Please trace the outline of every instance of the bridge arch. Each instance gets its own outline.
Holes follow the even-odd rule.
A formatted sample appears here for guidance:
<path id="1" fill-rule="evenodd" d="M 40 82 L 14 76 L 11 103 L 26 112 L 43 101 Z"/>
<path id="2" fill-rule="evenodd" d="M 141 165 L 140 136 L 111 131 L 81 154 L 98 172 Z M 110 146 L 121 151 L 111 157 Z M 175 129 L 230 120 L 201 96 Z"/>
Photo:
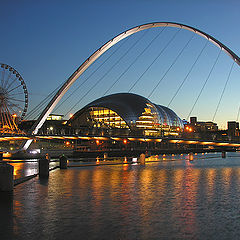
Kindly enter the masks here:
<path id="1" fill-rule="evenodd" d="M 71 75 L 54 96 L 36 121 L 31 130 L 31 134 L 36 134 L 52 111 L 63 96 L 68 90 L 71 86 L 89 66 L 101 56 L 105 52 L 114 45 L 125 38 L 131 35 L 144 30 L 157 27 L 170 27 L 181 28 L 192 32 L 200 36 L 205 38 L 214 44 L 226 53 L 240 66 L 240 58 L 232 51 L 222 43 L 210 35 L 198 29 L 184 24 L 172 22 L 152 22 L 154 23 L 149 23 L 141 25 L 135 27 L 125 31 L 116 36 L 107 42 L 98 49 L 87 59 L 83 62 L 75 72 Z M 23 149 L 27 149 L 31 142 L 27 142 L 29 143 L 24 145 Z"/>

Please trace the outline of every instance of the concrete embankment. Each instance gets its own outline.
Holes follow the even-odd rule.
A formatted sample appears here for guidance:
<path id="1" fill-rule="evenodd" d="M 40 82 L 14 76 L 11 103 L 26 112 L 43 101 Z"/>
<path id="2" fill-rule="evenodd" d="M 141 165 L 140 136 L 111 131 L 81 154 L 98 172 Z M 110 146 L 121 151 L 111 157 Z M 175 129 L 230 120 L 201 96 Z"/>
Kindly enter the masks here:
<path id="1" fill-rule="evenodd" d="M 11 154 L 11 156 L 7 158 L 14 159 L 38 159 L 43 158 L 47 154 L 52 158 L 58 158 L 64 154 L 65 155 L 69 157 L 73 157 L 73 150 L 65 150 L 59 149 L 55 150 L 49 149 L 45 149 L 47 150 L 42 150 L 41 153 L 38 153 L 34 154 L 30 152 L 22 151 L 23 152 L 18 152 Z"/>

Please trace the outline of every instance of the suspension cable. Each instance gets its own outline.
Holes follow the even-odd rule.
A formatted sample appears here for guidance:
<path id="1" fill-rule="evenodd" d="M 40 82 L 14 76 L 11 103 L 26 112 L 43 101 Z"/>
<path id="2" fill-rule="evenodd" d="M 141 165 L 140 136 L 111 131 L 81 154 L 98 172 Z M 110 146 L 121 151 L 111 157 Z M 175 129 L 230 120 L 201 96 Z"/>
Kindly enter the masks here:
<path id="1" fill-rule="evenodd" d="M 118 48 L 117 48 L 101 63 L 88 77 L 75 89 L 74 90 L 70 95 L 59 104 L 58 105 L 55 109 L 55 111 L 61 107 L 77 90 L 91 78 L 89 77 L 92 77 L 106 62 L 120 49 L 123 45 L 124 44 L 131 38 L 127 38 L 123 40 L 121 44 L 119 44 Z"/>
<path id="2" fill-rule="evenodd" d="M 150 42 L 140 53 L 133 61 L 123 72 L 116 80 L 106 91 L 103 96 L 105 96 L 113 87 L 122 77 L 133 65 L 143 54 L 152 44 L 160 35 L 164 30 L 165 30 L 166 26 L 150 41 Z"/>
<path id="3" fill-rule="evenodd" d="M 35 114 L 37 114 L 35 113 L 41 109 L 39 109 L 40 107 L 43 108 L 44 104 L 49 101 L 50 98 L 56 93 L 59 88 L 59 85 L 57 88 L 52 91 L 49 95 L 46 96 L 48 97 L 46 97 L 36 106 L 29 112 L 26 114 L 25 118 L 30 118 Z"/>
<path id="4" fill-rule="evenodd" d="M 240 106 L 239 106 L 237 115 L 236 122 L 238 121 L 240 112 Z"/>
<path id="5" fill-rule="evenodd" d="M 105 74 L 96 82 L 96 84 L 91 87 L 77 102 L 77 103 L 74 104 L 70 109 L 64 116 L 68 115 L 76 105 L 80 103 L 84 97 L 88 95 L 92 90 L 94 88 L 102 81 L 105 77 L 119 62 L 129 53 L 131 49 L 133 49 L 136 44 L 141 40 L 146 33 L 145 31 L 144 34 L 140 36 L 141 37 L 137 39 L 137 41 L 132 44 L 123 55 L 119 58 Z"/>
<path id="6" fill-rule="evenodd" d="M 153 89 L 148 96 L 148 98 L 150 98 L 154 92 L 158 87 L 159 85 L 168 73 L 173 66 L 177 61 L 178 59 L 189 44 L 193 38 L 194 37 L 194 33 L 191 37 L 181 50 L 174 60 L 165 73 L 162 77 L 158 82 L 156 86 Z"/>
<path id="7" fill-rule="evenodd" d="M 178 29 L 167 44 L 164 47 L 157 56 L 146 69 L 134 83 L 130 88 L 128 92 L 129 93 L 136 85 L 145 74 L 151 67 L 155 62 L 161 55 L 166 49 L 174 39 L 179 32 L 180 32 L 181 28 L 179 29 Z"/>
<path id="8" fill-rule="evenodd" d="M 234 63 L 235 63 L 234 60 L 231 66 L 231 68 L 226 81 L 222 92 L 218 103 L 217 106 L 217 107 L 213 116 L 212 123 L 214 120 L 216 115 L 219 108 L 220 103 L 223 97 L 227 84 L 230 78 L 231 73 L 233 69 Z"/>
<path id="9" fill-rule="evenodd" d="M 60 85 L 59 85 L 50 93 L 36 106 L 29 112 L 25 115 L 25 119 L 26 117 L 28 118 L 32 117 L 35 114 L 36 117 L 39 113 L 36 114 L 36 112 L 43 108 L 44 108 L 44 104 L 45 104 L 56 94 L 59 89 L 65 82 L 64 80 Z"/>
<path id="10" fill-rule="evenodd" d="M 179 87 L 175 93 L 167 106 L 168 107 L 169 107 L 177 95 L 184 84 L 192 71 L 199 59 L 203 52 L 207 46 L 209 42 L 210 41 L 206 41 L 205 45 L 203 47 L 198 55 L 196 59 L 192 65 L 189 71 L 183 80 Z"/>
<path id="11" fill-rule="evenodd" d="M 219 58 L 220 54 L 222 50 L 223 49 L 220 49 L 216 59 L 206 79 L 196 99 L 191 109 L 191 110 L 188 115 L 187 119 L 189 119 L 190 116 L 193 110 L 201 95 L 203 91 L 203 90 L 207 83 L 214 68 Z"/>

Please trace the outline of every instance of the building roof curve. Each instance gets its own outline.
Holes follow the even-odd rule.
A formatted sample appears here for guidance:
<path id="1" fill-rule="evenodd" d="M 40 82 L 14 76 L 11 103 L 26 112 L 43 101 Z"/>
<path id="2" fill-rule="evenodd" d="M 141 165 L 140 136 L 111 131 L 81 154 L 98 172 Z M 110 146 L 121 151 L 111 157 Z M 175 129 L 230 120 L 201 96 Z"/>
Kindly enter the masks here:
<path id="1" fill-rule="evenodd" d="M 119 115 L 128 123 L 132 121 L 136 121 L 138 118 L 142 113 L 146 107 L 146 103 L 151 103 L 148 99 L 139 95 L 130 93 L 116 93 L 118 94 L 113 94 L 99 98 L 88 104 L 83 108 L 77 112 L 75 113 L 73 118 L 75 118 L 79 116 L 85 111 L 91 107 L 102 107 L 110 109 L 114 111 Z"/>
<path id="2" fill-rule="evenodd" d="M 182 126 L 181 120 L 174 111 L 166 107 L 152 103 L 151 101 L 144 97 L 136 94 L 130 93 L 117 93 L 106 96 L 102 97 L 93 101 L 77 112 L 74 115 L 69 121 L 73 121 L 90 108 L 93 107 L 101 107 L 105 108 L 110 109 L 115 112 L 129 125 L 139 119 L 139 118 L 145 110 L 147 108 L 151 105 L 153 110 L 157 112 L 158 117 L 161 122 L 171 126 L 177 126 L 175 125 Z"/>

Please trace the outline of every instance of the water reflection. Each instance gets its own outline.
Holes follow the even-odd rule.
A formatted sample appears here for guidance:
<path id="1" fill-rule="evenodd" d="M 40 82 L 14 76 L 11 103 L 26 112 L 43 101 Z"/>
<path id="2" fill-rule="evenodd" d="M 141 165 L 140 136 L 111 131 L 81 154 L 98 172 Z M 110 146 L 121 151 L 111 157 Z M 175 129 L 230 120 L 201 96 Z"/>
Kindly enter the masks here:
<path id="1" fill-rule="evenodd" d="M 215 187 L 216 175 L 216 169 L 213 169 L 211 168 L 206 170 L 206 179 L 207 187 L 206 191 L 209 199 L 212 199 L 214 196 L 215 189 L 216 185 Z"/>
<path id="2" fill-rule="evenodd" d="M 69 239 L 79 239 L 79 233 L 89 239 L 215 239 L 236 239 L 240 232 L 239 226 L 240 182 L 240 163 L 238 158 L 221 159 L 216 157 L 208 159 L 198 154 L 199 159 L 192 162 L 184 160 L 185 156 L 169 156 L 176 159 L 157 162 L 148 162 L 145 166 L 127 164 L 112 166 L 73 168 L 51 172 L 47 185 L 43 185 L 34 180 L 18 186 L 15 190 L 13 206 L 5 203 L 7 210 L 4 214 L 10 227 L 5 232 L 15 237 L 19 235 L 30 238 L 60 239 L 67 234 Z"/>
<path id="3" fill-rule="evenodd" d="M 38 159 L 24 160 L 14 160 L 10 161 L 5 159 L 5 161 L 9 161 L 7 162 L 14 167 L 14 179 L 22 178 L 23 177 L 33 175 L 38 173 Z M 51 167 L 49 168 L 56 166 L 60 164 L 57 162 L 51 161 L 49 166 Z"/>

